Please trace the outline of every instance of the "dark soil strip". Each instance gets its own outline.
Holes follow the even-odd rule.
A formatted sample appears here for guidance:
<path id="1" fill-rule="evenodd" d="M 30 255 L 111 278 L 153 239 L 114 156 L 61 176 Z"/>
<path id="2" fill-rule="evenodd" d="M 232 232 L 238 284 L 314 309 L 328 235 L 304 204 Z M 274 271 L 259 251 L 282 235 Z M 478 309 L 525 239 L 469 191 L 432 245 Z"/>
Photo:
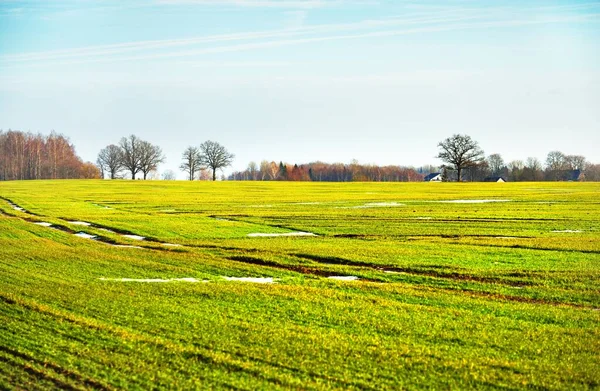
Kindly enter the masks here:
<path id="1" fill-rule="evenodd" d="M 364 267 L 381 270 L 384 267 L 376 267 L 374 264 L 366 262 L 354 261 L 342 258 L 329 256 L 323 256 L 308 254 L 303 254 L 291 254 L 297 257 L 314 261 L 324 264 L 343 265 L 360 267 Z"/>
<path id="2" fill-rule="evenodd" d="M 489 298 L 499 300 L 535 304 L 540 304 L 554 306 L 564 306 L 592 310 L 600 310 L 599 308 L 583 304 L 566 302 L 560 302 L 521 296 L 508 295 L 490 292 L 470 290 L 466 289 L 462 290 L 449 288 L 441 288 L 450 291 L 463 293 L 470 296 Z"/>
<path id="3" fill-rule="evenodd" d="M 445 268 L 443 266 L 435 265 L 433 267 L 425 266 L 428 270 L 417 268 L 401 268 L 388 265 L 377 266 L 371 263 L 356 261 L 335 257 L 321 256 L 306 254 L 293 254 L 300 258 L 309 259 L 320 263 L 327 264 L 343 265 L 359 267 L 364 267 L 379 271 L 402 273 L 448 279 L 463 281 L 471 281 L 484 283 L 499 284 L 521 287 L 533 285 L 533 283 L 526 281 L 507 281 L 500 278 L 476 276 L 472 275 L 453 272 L 449 273 L 445 272 L 441 272 L 435 269 Z"/>
<path id="4" fill-rule="evenodd" d="M 307 275 L 314 275 L 322 277 L 330 277 L 339 276 L 339 273 L 334 273 L 315 268 L 296 265 L 285 265 L 255 257 L 243 256 L 231 256 L 225 258 L 229 260 L 261 266 L 271 267 L 283 270 L 295 272 Z M 377 282 L 383 282 L 383 281 L 376 279 L 361 277 L 358 278 L 362 281 Z"/>
<path id="5" fill-rule="evenodd" d="M 316 275 L 324 277 L 328 277 L 336 274 L 328 273 L 319 269 L 313 268 L 308 268 L 303 266 L 283 265 L 275 262 L 253 257 L 245 256 L 229 256 L 231 257 L 226 257 L 226 259 L 238 262 L 248 263 L 249 264 L 261 266 L 271 267 L 284 270 L 296 272 L 303 274 L 307 274 Z"/>
<path id="6" fill-rule="evenodd" d="M 37 214 L 29 211 L 23 208 L 22 208 L 11 200 L 7 198 L 3 197 L 0 197 L 0 199 L 2 199 L 9 203 L 10 206 L 13 207 L 18 207 L 22 209 L 21 212 L 27 214 L 35 216 L 41 216 Z"/>
<path id="7" fill-rule="evenodd" d="M 91 379 L 86 378 L 79 374 L 59 366 L 53 363 L 39 360 L 27 354 L 2 346 L 0 346 L 0 351 L 10 356 L 17 357 L 21 359 L 50 369 L 68 378 L 83 384 L 86 386 L 99 390 L 109 390 L 112 389 L 103 384 Z M 24 369 L 29 373 L 37 377 L 39 375 L 51 381 L 62 388 L 63 390 L 65 386 L 68 389 L 76 389 L 69 385 L 49 377 L 44 373 L 27 366 Z M 57 384 L 58 381 L 61 384 Z"/>

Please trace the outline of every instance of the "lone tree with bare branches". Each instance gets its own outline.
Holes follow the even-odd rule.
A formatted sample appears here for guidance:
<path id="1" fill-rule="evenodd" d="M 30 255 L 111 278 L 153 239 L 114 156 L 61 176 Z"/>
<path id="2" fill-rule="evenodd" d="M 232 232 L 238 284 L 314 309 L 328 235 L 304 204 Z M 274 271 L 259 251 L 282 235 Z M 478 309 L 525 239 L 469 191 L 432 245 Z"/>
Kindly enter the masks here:
<path id="1" fill-rule="evenodd" d="M 115 179 L 120 171 L 123 169 L 123 153 L 121 148 L 116 145 L 112 144 L 106 147 L 99 152 L 97 160 L 97 163 L 101 170 L 103 174 L 106 172 L 110 175 L 110 179 Z"/>
<path id="2" fill-rule="evenodd" d="M 199 146 L 200 156 L 200 164 L 211 169 L 212 171 L 212 178 L 214 182 L 216 179 L 216 170 L 229 166 L 232 162 L 235 155 L 228 152 L 225 147 L 216 142 L 208 140 L 203 143 Z"/>
<path id="3" fill-rule="evenodd" d="M 140 165 L 140 170 L 143 174 L 143 179 L 146 180 L 148 174 L 152 171 L 156 170 L 159 164 L 164 162 L 165 158 L 160 147 L 149 142 L 145 141 L 141 141 L 140 146 L 141 150 Z"/>
<path id="4" fill-rule="evenodd" d="M 484 160 L 484 153 L 481 149 L 476 141 L 472 140 L 470 136 L 466 135 L 455 134 L 441 142 L 437 145 L 442 149 L 439 153 L 437 157 L 438 158 L 454 166 L 454 167 L 457 172 L 457 176 L 459 183 L 461 180 L 461 173 L 463 169 L 474 166 Z"/>
<path id="5" fill-rule="evenodd" d="M 192 182 L 203 167 L 200 161 L 200 151 L 198 147 L 189 146 L 183 153 L 182 158 L 182 162 L 180 166 L 180 169 L 188 174 L 188 179 Z"/>
<path id="6" fill-rule="evenodd" d="M 142 140 L 133 134 L 128 137 L 124 137 L 120 140 L 119 145 L 122 151 L 122 163 L 124 168 L 130 172 L 133 180 L 135 180 L 136 175 L 141 169 L 142 148 L 141 146 Z"/>

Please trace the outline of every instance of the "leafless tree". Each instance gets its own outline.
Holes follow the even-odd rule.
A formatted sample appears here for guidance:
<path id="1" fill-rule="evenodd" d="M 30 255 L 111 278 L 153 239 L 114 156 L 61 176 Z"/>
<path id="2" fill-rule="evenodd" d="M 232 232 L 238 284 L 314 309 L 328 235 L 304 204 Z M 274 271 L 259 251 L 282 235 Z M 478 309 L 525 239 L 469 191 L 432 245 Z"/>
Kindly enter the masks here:
<path id="1" fill-rule="evenodd" d="M 443 150 L 436 156 L 449 164 L 453 165 L 457 173 L 457 180 L 461 182 L 461 173 L 464 168 L 470 167 L 476 165 L 484 159 L 484 152 L 479 147 L 477 141 L 472 140 L 470 136 L 466 135 L 455 134 L 441 142 L 437 145 Z"/>
<path id="2" fill-rule="evenodd" d="M 572 170 L 585 170 L 587 163 L 586 159 L 584 156 L 578 155 L 569 155 L 565 157 L 565 162 L 568 167 Z"/>
<path id="3" fill-rule="evenodd" d="M 210 141 L 210 140 L 201 144 L 199 148 L 200 152 L 200 164 L 212 170 L 212 178 L 214 182 L 216 179 L 216 170 L 229 166 L 233 162 L 234 155 L 228 152 L 225 147 L 216 142 Z"/>
<path id="4" fill-rule="evenodd" d="M 492 175 L 498 175 L 504 166 L 505 164 L 503 159 L 500 154 L 496 153 L 490 155 L 486 158 L 490 171 L 491 169 Z"/>
<path id="5" fill-rule="evenodd" d="M 258 167 L 256 163 L 257 162 L 251 161 L 248 165 L 247 171 L 249 175 L 249 178 L 247 179 L 253 180 L 257 180 L 258 178 Z"/>
<path id="6" fill-rule="evenodd" d="M 132 179 L 134 180 L 137 173 L 141 171 L 142 147 L 142 140 L 133 134 L 128 137 L 124 137 L 120 140 L 119 145 L 122 151 L 122 163 L 124 168 L 128 170 L 131 174 Z"/>
<path id="7" fill-rule="evenodd" d="M 534 171 L 538 171 L 542 170 L 542 166 L 539 160 L 540 159 L 538 159 L 534 157 L 528 157 L 525 164 L 526 168 L 528 168 Z"/>
<path id="8" fill-rule="evenodd" d="M 546 160 L 546 165 L 547 169 L 553 171 L 562 170 L 566 168 L 566 158 L 565 154 L 559 151 L 552 151 L 548 153 Z"/>
<path id="9" fill-rule="evenodd" d="M 97 163 L 103 173 L 105 172 L 109 173 L 110 179 L 115 179 L 120 171 L 123 169 L 123 154 L 122 149 L 115 145 L 110 145 L 100 151 L 98 155 Z"/>
<path id="10" fill-rule="evenodd" d="M 140 144 L 141 153 L 140 162 L 140 170 L 143 174 L 143 179 L 146 180 L 148 175 L 151 171 L 156 170 L 159 164 L 164 162 L 165 158 L 160 147 L 152 144 L 146 141 L 141 141 Z"/>
<path id="11" fill-rule="evenodd" d="M 191 182 L 196 178 L 197 174 L 202 168 L 200 160 L 200 150 L 196 147 L 191 146 L 187 147 L 182 156 L 183 161 L 180 166 L 180 169 L 188 174 L 188 178 Z"/>
<path id="12" fill-rule="evenodd" d="M 176 175 L 174 171 L 172 170 L 167 170 L 162 173 L 162 179 L 165 180 L 170 180 L 168 181 L 174 180 L 176 179 Z"/>
<path id="13" fill-rule="evenodd" d="M 269 177 L 270 163 L 266 160 L 262 160 L 260 164 L 259 172 L 260 174 L 260 180 L 262 180 L 263 181 L 268 179 Z"/>

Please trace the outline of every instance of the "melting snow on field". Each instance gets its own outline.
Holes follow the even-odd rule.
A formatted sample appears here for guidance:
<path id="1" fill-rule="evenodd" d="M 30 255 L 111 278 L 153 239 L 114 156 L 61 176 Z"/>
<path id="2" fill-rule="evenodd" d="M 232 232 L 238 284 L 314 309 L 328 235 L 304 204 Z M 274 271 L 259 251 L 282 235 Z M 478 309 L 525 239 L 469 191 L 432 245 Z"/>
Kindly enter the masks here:
<path id="1" fill-rule="evenodd" d="M 246 236 L 251 237 L 271 237 L 302 236 L 318 236 L 313 233 L 305 232 L 291 232 L 289 233 L 251 233 Z"/>
<path id="2" fill-rule="evenodd" d="M 129 234 L 123 234 L 122 236 L 126 238 L 128 238 L 134 240 L 141 241 L 145 240 L 145 237 L 137 235 Z"/>
<path id="3" fill-rule="evenodd" d="M 95 239 L 96 237 L 97 236 L 93 235 L 83 232 L 79 232 L 74 234 L 74 235 L 80 237 L 80 238 L 89 239 Z"/>
<path id="4" fill-rule="evenodd" d="M 340 280 L 341 281 L 355 281 L 359 279 L 357 276 L 329 276 L 328 279 Z"/>
<path id="5" fill-rule="evenodd" d="M 135 282 L 156 283 L 179 282 L 188 282 L 195 283 L 204 282 L 208 282 L 208 280 L 198 280 L 200 279 L 186 277 L 186 278 L 159 279 L 158 278 L 152 279 L 145 279 L 123 278 L 101 278 L 99 279 L 105 281 L 126 282 Z"/>
<path id="6" fill-rule="evenodd" d="M 583 231 L 579 230 L 554 230 L 553 233 L 580 233 Z"/>
<path id="7" fill-rule="evenodd" d="M 164 246 L 169 247 L 181 247 L 183 246 L 179 244 L 167 243 L 160 243 Z"/>
<path id="8" fill-rule="evenodd" d="M 248 282 L 257 283 L 274 283 L 274 279 L 270 277 L 223 277 L 225 280 L 230 281 Z"/>
<path id="9" fill-rule="evenodd" d="M 75 225 L 87 226 L 91 226 L 91 223 L 80 221 L 68 221 L 68 223 Z"/>
<path id="10" fill-rule="evenodd" d="M 34 224 L 45 227 L 52 227 L 52 224 L 47 222 L 35 222 Z"/>

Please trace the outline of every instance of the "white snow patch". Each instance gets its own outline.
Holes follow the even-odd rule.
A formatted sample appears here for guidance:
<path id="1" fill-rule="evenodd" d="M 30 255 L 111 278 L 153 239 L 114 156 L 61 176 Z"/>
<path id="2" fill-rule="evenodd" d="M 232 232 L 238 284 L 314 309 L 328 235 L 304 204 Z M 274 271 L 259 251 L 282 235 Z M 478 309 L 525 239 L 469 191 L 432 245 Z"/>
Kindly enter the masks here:
<path id="1" fill-rule="evenodd" d="M 126 238 L 128 238 L 134 240 L 141 241 L 145 240 L 145 237 L 137 235 L 129 234 L 123 234 L 122 236 Z"/>
<path id="2" fill-rule="evenodd" d="M 130 245 L 112 245 L 113 247 L 126 248 L 145 249 L 143 247 Z"/>
<path id="3" fill-rule="evenodd" d="M 164 246 L 169 247 L 182 247 L 182 245 L 181 244 L 165 243 L 160 243 Z"/>
<path id="4" fill-rule="evenodd" d="M 580 233 L 584 231 L 578 230 L 554 230 L 553 233 Z"/>
<path id="5" fill-rule="evenodd" d="M 225 280 L 230 281 L 248 282 L 257 283 L 274 283 L 274 279 L 270 277 L 223 277 Z"/>
<path id="6" fill-rule="evenodd" d="M 45 227 L 52 227 L 52 224 L 47 222 L 34 222 L 34 224 Z"/>
<path id="7" fill-rule="evenodd" d="M 83 232 L 79 232 L 74 234 L 74 235 L 80 237 L 80 238 L 89 239 L 95 239 L 96 237 L 97 236 L 93 235 Z"/>
<path id="8" fill-rule="evenodd" d="M 328 279 L 340 280 L 341 281 L 355 281 L 359 279 L 357 276 L 329 276 Z"/>
<path id="9" fill-rule="evenodd" d="M 246 236 L 251 237 L 281 237 L 300 236 L 318 236 L 313 233 L 305 232 L 291 232 L 289 233 L 251 233 Z"/>
<path id="10" fill-rule="evenodd" d="M 431 220 L 434 218 L 430 217 L 415 217 L 415 219 L 420 220 Z"/>
<path id="11" fill-rule="evenodd" d="M 115 233 L 115 232 L 109 229 L 103 228 L 99 228 L 99 230 L 110 233 Z"/>
<path id="12" fill-rule="evenodd" d="M 208 280 L 200 280 L 195 278 L 188 277 L 184 278 L 160 279 L 145 279 L 123 278 L 98 278 L 103 281 L 127 282 L 135 282 L 156 283 L 179 282 L 179 281 L 184 282 L 198 283 L 201 282 L 208 282 Z"/>
<path id="13" fill-rule="evenodd" d="M 432 202 L 447 203 L 458 203 L 473 204 L 488 203 L 505 202 L 509 202 L 512 200 L 500 199 L 472 199 L 470 200 L 464 199 L 460 200 L 452 200 L 434 201 Z"/>
<path id="14" fill-rule="evenodd" d="M 91 226 L 91 223 L 80 221 L 68 221 L 69 224 L 85 226 Z"/>

